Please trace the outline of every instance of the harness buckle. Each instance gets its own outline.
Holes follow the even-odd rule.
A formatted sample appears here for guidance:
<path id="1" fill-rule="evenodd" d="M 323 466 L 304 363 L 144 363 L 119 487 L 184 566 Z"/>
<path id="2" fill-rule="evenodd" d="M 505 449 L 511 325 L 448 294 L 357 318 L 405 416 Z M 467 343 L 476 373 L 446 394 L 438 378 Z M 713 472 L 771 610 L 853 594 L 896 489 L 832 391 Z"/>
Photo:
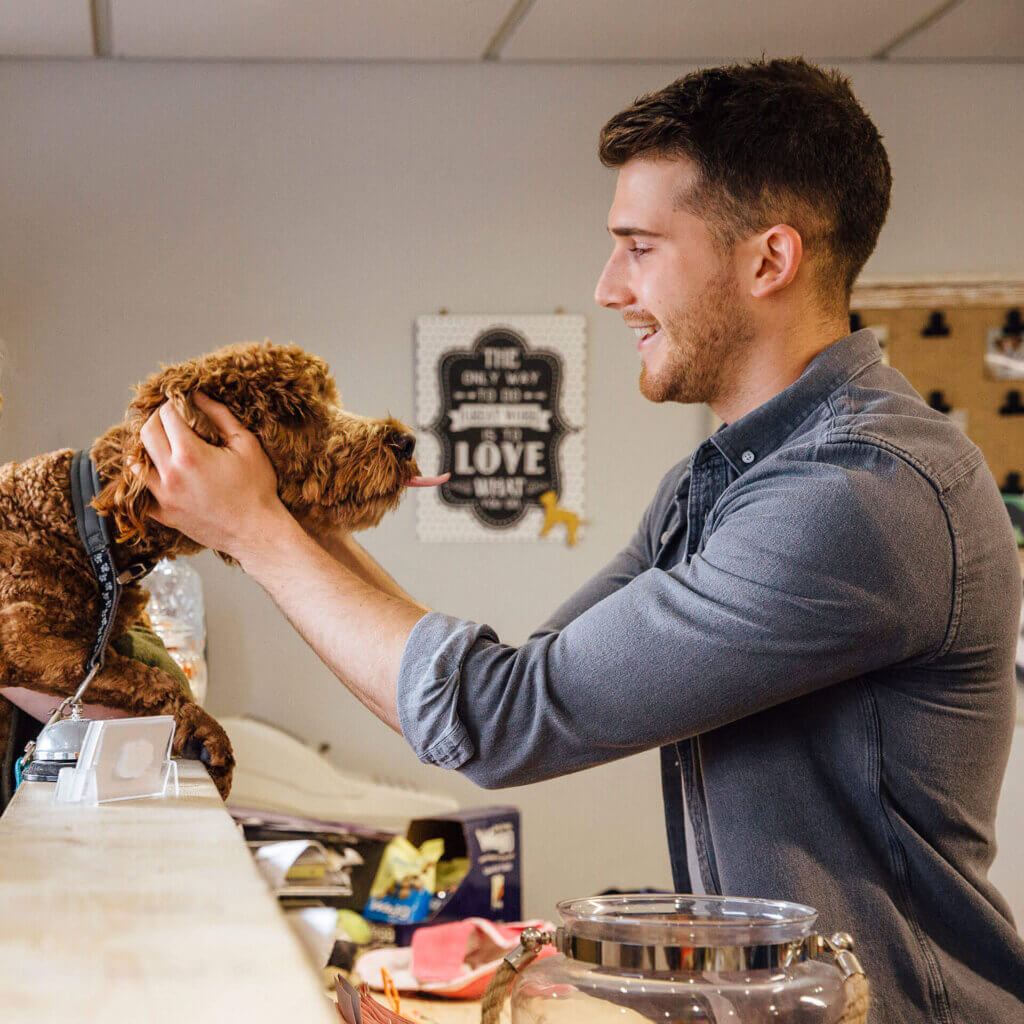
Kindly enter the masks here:
<path id="1" fill-rule="evenodd" d="M 137 581 L 149 573 L 152 567 L 146 563 L 142 562 L 137 562 L 129 566 L 118 575 L 117 580 L 119 584 L 124 585 Z"/>

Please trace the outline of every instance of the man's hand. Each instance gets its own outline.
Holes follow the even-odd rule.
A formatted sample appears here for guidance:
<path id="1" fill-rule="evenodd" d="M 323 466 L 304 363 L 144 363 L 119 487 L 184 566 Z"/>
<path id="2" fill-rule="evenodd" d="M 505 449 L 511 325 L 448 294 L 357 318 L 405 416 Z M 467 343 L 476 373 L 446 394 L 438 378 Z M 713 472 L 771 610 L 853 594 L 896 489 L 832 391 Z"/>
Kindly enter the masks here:
<path id="1" fill-rule="evenodd" d="M 327 541 L 335 557 L 304 531 L 277 497 L 275 472 L 257 438 L 246 430 L 224 406 L 198 393 L 195 404 L 207 415 L 224 440 L 225 447 L 211 446 L 195 434 L 170 403 L 165 403 L 144 425 L 141 439 L 155 466 L 146 483 L 158 503 L 154 518 L 207 546 L 236 557 L 246 572 L 264 588 L 322 660 L 362 703 L 394 730 L 400 731 L 396 702 L 396 682 L 405 645 L 413 626 L 429 610 L 412 599 L 347 535 L 335 532 Z"/>
<path id="2" fill-rule="evenodd" d="M 164 403 L 143 426 L 140 438 L 154 466 L 146 484 L 158 504 L 152 515 L 159 522 L 177 530 L 206 547 L 224 552 L 245 563 L 246 555 L 267 542 L 290 515 L 278 497 L 275 471 L 255 435 L 246 430 L 225 406 L 198 392 L 194 403 L 208 417 L 225 442 L 224 448 L 211 445 L 195 434 L 170 402 Z"/>

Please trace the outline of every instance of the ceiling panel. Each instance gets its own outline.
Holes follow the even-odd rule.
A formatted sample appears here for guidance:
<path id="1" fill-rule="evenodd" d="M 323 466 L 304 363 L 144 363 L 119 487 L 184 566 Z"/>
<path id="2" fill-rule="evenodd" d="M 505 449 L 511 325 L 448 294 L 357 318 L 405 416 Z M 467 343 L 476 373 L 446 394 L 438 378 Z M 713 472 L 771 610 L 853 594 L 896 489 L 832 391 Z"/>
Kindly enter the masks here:
<path id="1" fill-rule="evenodd" d="M 0 0 L 0 55 L 12 57 L 77 57 L 93 55 L 93 41 L 89 0 Z"/>
<path id="2" fill-rule="evenodd" d="M 170 0 L 110 0 L 114 54 L 125 57 L 329 59 L 479 59 L 512 5 L 512 0 Z"/>
<path id="3" fill-rule="evenodd" d="M 675 61 L 690 58 L 751 58 L 766 53 L 773 56 L 803 55 L 809 58 L 857 58 L 871 56 L 939 5 L 939 0 L 859 0 L 858 4 L 817 0 L 775 0 L 771 3 L 752 3 L 747 0 L 629 0 L 537 0 L 501 52 L 504 59 L 641 60 Z"/>
<path id="4" fill-rule="evenodd" d="M 1024 58 L 1024 0 L 965 0 L 935 22 L 891 51 L 892 58 L 1003 59 Z"/>

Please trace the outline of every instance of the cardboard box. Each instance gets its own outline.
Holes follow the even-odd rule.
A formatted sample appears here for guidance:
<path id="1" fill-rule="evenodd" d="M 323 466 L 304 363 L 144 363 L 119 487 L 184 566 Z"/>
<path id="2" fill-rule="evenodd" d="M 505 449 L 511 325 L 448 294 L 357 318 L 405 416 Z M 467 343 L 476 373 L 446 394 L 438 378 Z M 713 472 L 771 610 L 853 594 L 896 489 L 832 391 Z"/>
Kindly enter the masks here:
<path id="1" fill-rule="evenodd" d="M 407 945 L 417 927 L 477 916 L 501 922 L 521 921 L 522 875 L 520 817 L 518 809 L 511 807 L 491 807 L 456 811 L 445 815 L 412 820 L 406 836 L 417 847 L 428 839 L 439 837 L 445 840 L 444 860 L 463 856 L 469 860 L 469 871 L 453 889 L 432 894 L 414 889 L 407 893 L 395 893 L 369 899 L 363 912 L 365 918 L 395 925 L 397 944 Z"/>

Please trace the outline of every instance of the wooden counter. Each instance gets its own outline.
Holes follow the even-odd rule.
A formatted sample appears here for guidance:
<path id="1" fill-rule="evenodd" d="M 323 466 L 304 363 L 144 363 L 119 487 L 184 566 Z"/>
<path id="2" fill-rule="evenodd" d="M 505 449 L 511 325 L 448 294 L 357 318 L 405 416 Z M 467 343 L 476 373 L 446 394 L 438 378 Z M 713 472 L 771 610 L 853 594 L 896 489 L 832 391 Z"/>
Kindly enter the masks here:
<path id="1" fill-rule="evenodd" d="M 197 762 L 180 762 L 181 794 L 177 799 L 124 801 L 91 808 L 53 804 L 53 784 L 24 783 L 0 820 L 0 1020 L 5 1024 L 179 1024 L 183 1021 L 212 1021 L 234 1024 L 338 1024 L 339 1018 L 322 991 L 319 980 L 257 872 L 242 839 L 203 768 Z"/>

